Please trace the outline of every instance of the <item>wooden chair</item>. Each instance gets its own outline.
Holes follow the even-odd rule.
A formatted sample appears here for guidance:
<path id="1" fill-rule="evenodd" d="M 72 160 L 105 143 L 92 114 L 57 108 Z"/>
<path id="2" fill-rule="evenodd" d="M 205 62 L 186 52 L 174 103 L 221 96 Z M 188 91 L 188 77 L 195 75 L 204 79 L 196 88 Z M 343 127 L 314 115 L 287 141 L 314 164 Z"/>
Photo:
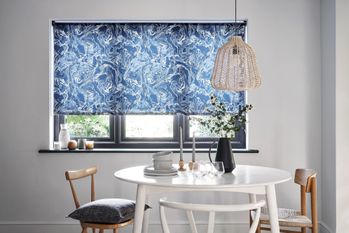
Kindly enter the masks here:
<path id="1" fill-rule="evenodd" d="M 75 205 L 77 209 L 80 207 L 80 204 L 75 188 L 74 188 L 72 180 L 75 180 L 90 176 L 91 178 L 91 202 L 95 201 L 96 200 L 96 196 L 94 186 L 94 176 L 97 172 L 97 168 L 96 167 L 92 167 L 90 168 L 74 171 L 66 171 L 65 174 L 66 180 L 68 180 L 70 185 Z M 112 229 L 113 233 L 117 233 L 118 232 L 118 228 L 121 227 L 126 226 L 132 223 L 133 223 L 133 219 L 128 220 L 128 221 L 116 224 L 107 224 L 88 222 L 80 222 L 82 229 L 82 233 L 87 233 L 87 228 L 91 228 L 93 229 L 93 233 L 95 233 L 96 229 L 99 229 L 99 233 L 103 233 L 105 229 Z"/>
<path id="2" fill-rule="evenodd" d="M 256 215 L 254 220 L 251 225 L 249 233 L 254 233 L 257 229 L 259 218 L 261 211 L 261 207 L 265 205 L 265 201 L 264 200 L 254 203 L 244 204 L 228 205 L 218 204 L 220 205 L 214 204 L 194 204 L 190 203 L 170 202 L 164 199 L 160 199 L 160 217 L 162 228 L 164 233 L 170 233 L 165 213 L 164 207 L 176 209 L 185 210 L 187 215 L 187 216 L 192 233 L 198 233 L 195 223 L 194 217 L 193 215 L 193 211 L 200 211 L 209 212 L 208 233 L 214 233 L 214 228 L 215 212 L 229 212 L 246 211 L 255 210 Z"/>
<path id="3" fill-rule="evenodd" d="M 316 194 L 317 190 L 316 181 L 316 171 L 311 169 L 296 169 L 295 174 L 294 182 L 300 186 L 300 210 L 289 209 L 281 208 L 278 209 L 280 232 L 291 233 L 306 233 L 308 228 L 311 229 L 311 233 L 318 233 L 318 220 L 317 213 Z M 270 231 L 270 224 L 269 220 L 268 211 L 266 208 L 262 208 L 262 213 L 260 217 L 259 225 L 256 232 L 259 233 L 262 231 Z M 306 198 L 308 192 L 310 194 L 311 206 L 311 216 L 309 219 L 307 216 L 307 207 L 306 203 L 307 197 Z M 290 230 L 295 228 L 300 228 L 300 231 Z"/>

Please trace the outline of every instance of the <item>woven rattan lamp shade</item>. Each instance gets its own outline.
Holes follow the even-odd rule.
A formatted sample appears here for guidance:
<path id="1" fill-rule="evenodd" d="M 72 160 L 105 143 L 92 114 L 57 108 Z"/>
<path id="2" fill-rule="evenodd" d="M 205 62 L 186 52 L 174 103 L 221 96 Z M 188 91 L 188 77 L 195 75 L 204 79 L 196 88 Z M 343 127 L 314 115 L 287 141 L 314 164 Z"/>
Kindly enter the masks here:
<path id="1" fill-rule="evenodd" d="M 240 36 L 234 36 L 220 48 L 217 53 L 213 70 L 213 74 L 211 80 L 211 84 L 214 88 L 219 90 L 238 91 L 242 91 L 259 87 L 261 84 L 261 76 L 258 69 L 256 62 L 256 57 L 252 47 L 245 43 Z"/>

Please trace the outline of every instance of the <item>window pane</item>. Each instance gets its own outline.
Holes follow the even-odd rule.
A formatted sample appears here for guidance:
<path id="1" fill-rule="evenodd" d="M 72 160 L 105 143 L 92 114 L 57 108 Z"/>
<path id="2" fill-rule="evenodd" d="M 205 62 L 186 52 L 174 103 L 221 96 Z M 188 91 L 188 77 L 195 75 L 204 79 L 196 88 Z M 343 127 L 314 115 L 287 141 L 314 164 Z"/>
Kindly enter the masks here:
<path id="1" fill-rule="evenodd" d="M 202 119 L 207 118 L 210 116 L 197 115 L 193 116 L 190 116 L 189 121 L 189 134 L 191 138 L 193 134 L 194 131 L 195 133 L 195 137 L 210 138 L 216 138 L 218 137 L 216 134 L 212 133 L 205 127 L 200 124 L 197 119 Z"/>
<path id="2" fill-rule="evenodd" d="M 173 138 L 173 124 L 174 116 L 170 115 L 126 115 L 125 118 L 125 137 L 128 138 Z"/>
<path id="3" fill-rule="evenodd" d="M 109 138 L 110 136 L 110 123 L 109 116 L 107 115 L 68 115 L 64 117 L 67 124 L 68 123 L 70 135 L 73 137 L 94 138 Z"/>

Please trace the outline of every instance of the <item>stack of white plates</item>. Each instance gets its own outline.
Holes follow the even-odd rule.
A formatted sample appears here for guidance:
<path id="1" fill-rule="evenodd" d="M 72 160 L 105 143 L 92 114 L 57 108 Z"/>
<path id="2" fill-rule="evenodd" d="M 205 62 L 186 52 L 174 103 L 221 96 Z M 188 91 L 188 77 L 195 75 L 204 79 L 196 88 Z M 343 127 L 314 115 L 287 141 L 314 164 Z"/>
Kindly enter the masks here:
<path id="1" fill-rule="evenodd" d="M 153 169 L 155 168 L 151 165 L 150 165 L 144 168 L 144 175 L 151 176 L 173 176 L 177 175 L 177 169 L 173 167 L 167 170 L 161 170 Z"/>

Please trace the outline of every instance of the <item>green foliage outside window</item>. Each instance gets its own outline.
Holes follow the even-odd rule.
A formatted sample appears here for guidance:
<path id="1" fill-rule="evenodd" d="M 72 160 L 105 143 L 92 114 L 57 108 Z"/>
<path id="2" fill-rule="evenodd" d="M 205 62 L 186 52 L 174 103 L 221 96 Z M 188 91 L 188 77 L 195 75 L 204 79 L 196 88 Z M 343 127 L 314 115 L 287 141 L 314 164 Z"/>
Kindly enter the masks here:
<path id="1" fill-rule="evenodd" d="M 70 135 L 73 137 L 92 138 L 90 137 L 105 138 L 109 137 L 110 132 L 109 121 L 109 116 L 105 115 L 67 115 L 65 118 L 66 123 L 68 123 Z"/>

